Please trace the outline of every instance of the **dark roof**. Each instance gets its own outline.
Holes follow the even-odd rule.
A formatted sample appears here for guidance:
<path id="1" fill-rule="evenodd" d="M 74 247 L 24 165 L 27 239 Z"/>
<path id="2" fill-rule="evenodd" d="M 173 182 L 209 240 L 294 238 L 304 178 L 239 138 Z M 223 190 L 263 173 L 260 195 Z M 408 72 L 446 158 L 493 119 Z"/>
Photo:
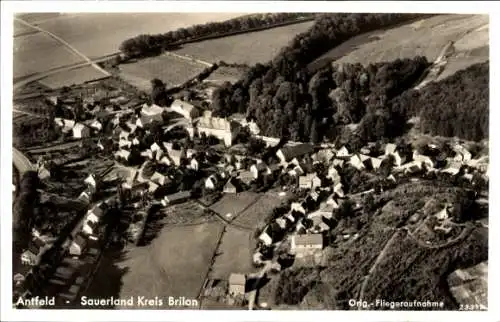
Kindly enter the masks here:
<path id="1" fill-rule="evenodd" d="M 280 149 L 280 150 L 283 154 L 287 162 L 288 161 L 289 161 L 296 157 L 300 157 L 310 153 L 314 152 L 314 146 L 310 144 L 306 143 L 302 143 L 294 146 L 287 146 Z"/>
<path id="2" fill-rule="evenodd" d="M 173 201 L 183 199 L 190 198 L 191 192 L 187 190 L 183 191 L 180 191 L 173 194 L 167 195 L 166 197 L 170 202 Z"/>
<path id="3" fill-rule="evenodd" d="M 87 243 L 87 240 L 83 235 L 79 234 L 77 235 L 76 235 L 73 241 L 75 243 L 79 245 L 83 248 L 85 247 Z"/>

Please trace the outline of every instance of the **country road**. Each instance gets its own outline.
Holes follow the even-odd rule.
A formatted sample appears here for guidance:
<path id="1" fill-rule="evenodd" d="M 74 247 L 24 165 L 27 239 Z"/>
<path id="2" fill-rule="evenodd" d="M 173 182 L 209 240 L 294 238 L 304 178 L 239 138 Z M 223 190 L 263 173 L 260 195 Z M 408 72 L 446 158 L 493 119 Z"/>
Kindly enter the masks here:
<path id="1" fill-rule="evenodd" d="M 90 65 L 99 71 L 103 73 L 104 76 L 108 76 L 112 75 L 100 67 L 97 63 L 98 61 L 108 59 L 106 58 L 101 58 L 96 60 L 92 60 L 79 51 L 70 44 L 61 38 L 54 34 L 35 25 L 29 23 L 19 18 L 15 18 L 15 20 L 31 28 L 39 31 L 46 34 L 50 37 L 61 43 L 74 53 L 82 58 L 84 62 L 73 65 L 59 67 L 48 71 L 29 76 L 20 80 L 15 82 L 13 86 L 14 91 L 19 88 L 27 84 L 54 74 L 84 66 Z"/>
<path id="2" fill-rule="evenodd" d="M 58 36 L 54 34 L 35 25 L 29 23 L 19 18 L 15 18 L 15 20 L 27 26 L 44 33 L 51 37 L 65 46 L 83 59 L 89 64 L 93 66 L 95 68 L 100 71 L 105 75 L 109 76 L 110 74 L 95 63 L 89 58 L 74 47 L 70 44 Z"/>

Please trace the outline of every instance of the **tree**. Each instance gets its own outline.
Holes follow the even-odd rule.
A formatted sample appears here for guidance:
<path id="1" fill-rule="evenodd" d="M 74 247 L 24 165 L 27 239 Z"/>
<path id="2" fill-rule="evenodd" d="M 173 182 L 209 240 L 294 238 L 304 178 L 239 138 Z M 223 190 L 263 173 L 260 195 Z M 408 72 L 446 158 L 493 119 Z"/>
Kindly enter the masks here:
<path id="1" fill-rule="evenodd" d="M 152 103 L 162 107 L 170 105 L 170 99 L 166 91 L 166 87 L 164 83 L 160 79 L 154 78 L 156 79 L 151 80 L 151 86 L 152 88 L 151 97 Z"/>

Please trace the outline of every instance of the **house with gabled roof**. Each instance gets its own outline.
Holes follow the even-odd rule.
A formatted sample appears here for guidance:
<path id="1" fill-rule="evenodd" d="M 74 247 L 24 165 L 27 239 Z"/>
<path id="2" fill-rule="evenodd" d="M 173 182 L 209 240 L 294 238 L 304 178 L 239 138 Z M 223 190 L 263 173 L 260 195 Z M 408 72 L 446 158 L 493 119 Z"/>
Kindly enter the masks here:
<path id="1" fill-rule="evenodd" d="M 130 156 L 130 151 L 124 150 L 125 149 L 121 149 L 114 153 L 115 158 L 118 159 L 128 160 Z"/>
<path id="2" fill-rule="evenodd" d="M 217 184 L 217 180 L 218 182 L 216 175 L 212 174 L 205 180 L 205 188 L 208 189 L 215 189 L 215 188 Z"/>
<path id="3" fill-rule="evenodd" d="M 345 195 L 343 188 L 343 187 L 342 183 L 339 183 L 334 186 L 334 193 L 337 194 L 338 197 L 343 198 Z"/>
<path id="4" fill-rule="evenodd" d="M 140 113 L 141 117 L 141 121 L 143 126 L 147 124 L 151 123 L 154 121 L 162 121 L 162 114 L 164 110 L 164 109 L 157 105 L 153 104 L 149 106 L 146 104 L 144 104 Z"/>
<path id="5" fill-rule="evenodd" d="M 81 256 L 83 252 L 84 252 L 87 245 L 87 240 L 83 235 L 79 234 L 77 234 L 74 239 L 70 245 L 69 250 L 69 254 L 73 256 Z"/>
<path id="6" fill-rule="evenodd" d="M 241 171 L 240 173 L 239 171 L 238 177 L 237 177 L 240 181 L 246 185 L 248 185 L 254 180 L 254 176 L 252 172 L 248 171 Z"/>
<path id="7" fill-rule="evenodd" d="M 171 104 L 170 109 L 186 118 L 186 119 L 191 120 L 191 113 L 195 108 L 193 105 L 187 102 L 183 101 L 179 99 L 175 99 L 173 103 Z"/>
<path id="8" fill-rule="evenodd" d="M 155 142 L 150 146 L 150 150 L 153 152 L 162 151 L 161 147 Z"/>
<path id="9" fill-rule="evenodd" d="M 269 167 L 263 162 L 259 162 L 255 164 L 254 164 L 250 167 L 250 171 L 255 179 L 262 175 L 270 175 L 271 173 L 271 171 Z"/>
<path id="10" fill-rule="evenodd" d="M 286 146 L 280 149 L 275 153 L 281 164 L 286 164 L 295 158 L 301 158 L 314 152 L 314 145 L 306 143 L 302 143 L 292 146 Z"/>
<path id="11" fill-rule="evenodd" d="M 246 275 L 242 274 L 231 273 L 229 277 L 229 290 L 228 292 L 230 296 L 236 297 L 240 296 L 244 296 L 246 288 Z"/>
<path id="12" fill-rule="evenodd" d="M 165 185 L 168 181 L 169 181 L 167 177 L 158 172 L 154 172 L 150 179 L 150 181 L 151 181 L 161 186 Z"/>
<path id="13" fill-rule="evenodd" d="M 296 235 L 292 236 L 291 245 L 291 251 L 296 254 L 299 258 L 307 255 L 311 255 L 318 251 L 321 251 L 323 248 L 323 236 L 320 234 L 304 234 L 300 235 Z"/>
<path id="14" fill-rule="evenodd" d="M 351 154 L 345 146 L 343 146 L 337 151 L 336 156 L 336 157 L 340 158 L 349 157 L 351 156 Z"/>
<path id="15" fill-rule="evenodd" d="M 77 123 L 73 126 L 72 131 L 74 139 L 75 138 L 83 138 L 90 137 L 90 128 L 85 125 L 81 123 Z"/>
<path id="16" fill-rule="evenodd" d="M 365 168 L 365 167 L 362 161 L 358 155 L 355 154 L 351 156 L 349 160 L 349 164 L 358 170 L 361 170 Z"/>

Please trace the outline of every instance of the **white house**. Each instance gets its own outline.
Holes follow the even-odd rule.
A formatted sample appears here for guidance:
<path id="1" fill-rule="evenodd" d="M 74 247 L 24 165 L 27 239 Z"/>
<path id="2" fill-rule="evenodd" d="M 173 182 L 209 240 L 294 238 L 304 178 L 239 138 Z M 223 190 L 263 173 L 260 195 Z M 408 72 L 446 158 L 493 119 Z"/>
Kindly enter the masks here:
<path id="1" fill-rule="evenodd" d="M 195 107 L 191 104 L 178 99 L 177 99 L 171 104 L 170 108 L 177 113 L 182 115 L 185 119 L 191 120 L 191 113 L 194 108 Z"/>
<path id="2" fill-rule="evenodd" d="M 271 170 L 269 168 L 265 163 L 261 162 L 254 164 L 250 167 L 250 171 L 255 179 L 257 179 L 258 178 L 260 174 L 268 175 L 271 174 Z"/>
<path id="3" fill-rule="evenodd" d="M 154 172 L 150 179 L 153 182 L 161 186 L 162 186 L 167 182 L 167 178 L 163 175 L 158 172 Z"/>
<path id="4" fill-rule="evenodd" d="M 145 125 L 154 121 L 162 121 L 162 114 L 164 110 L 164 109 L 154 104 L 153 104 L 149 106 L 146 104 L 144 104 L 142 109 L 141 112 L 141 117 L 142 125 Z"/>
<path id="5" fill-rule="evenodd" d="M 120 139 L 118 144 L 119 148 L 130 148 L 132 144 L 132 142 L 131 142 L 126 139 L 122 139 L 124 138 Z"/>
<path id="6" fill-rule="evenodd" d="M 217 181 L 215 176 L 214 175 L 210 175 L 205 181 L 205 188 L 210 189 L 215 189 L 215 188 Z"/>
<path id="7" fill-rule="evenodd" d="M 126 150 L 121 149 L 115 153 L 115 158 L 120 159 L 128 160 L 129 156 L 130 156 L 130 152 Z"/>
<path id="8" fill-rule="evenodd" d="M 344 146 L 342 147 L 337 151 L 336 156 L 339 157 L 349 157 L 350 155 L 350 151 L 349 153 L 348 149 Z"/>
<path id="9" fill-rule="evenodd" d="M 86 217 L 86 221 L 89 222 L 98 223 L 99 221 L 99 217 L 94 214 L 93 212 L 89 211 L 88 210 Z"/>
<path id="10" fill-rule="evenodd" d="M 303 206 L 302 203 L 296 202 L 292 202 L 291 205 L 291 210 L 294 211 L 299 212 L 303 214 L 307 213 Z"/>
<path id="11" fill-rule="evenodd" d="M 343 190 L 343 186 L 342 183 L 339 183 L 334 186 L 334 191 L 337 195 L 338 197 L 342 198 L 346 195 L 345 194 Z"/>
<path id="12" fill-rule="evenodd" d="M 359 170 L 361 170 L 365 168 L 363 163 L 361 159 L 357 156 L 359 155 L 355 155 L 351 156 L 349 163 L 351 165 L 355 168 Z"/>
<path id="13" fill-rule="evenodd" d="M 271 237 L 264 231 L 259 237 L 259 239 L 264 245 L 269 246 L 273 243 L 273 241 Z"/>
<path id="14" fill-rule="evenodd" d="M 73 256 L 80 256 L 83 252 L 87 244 L 87 240 L 82 236 L 81 235 L 77 235 L 70 245 L 69 250 L 69 254 Z"/>
<path id="15" fill-rule="evenodd" d="M 194 158 L 193 158 L 190 160 L 189 167 L 190 168 L 196 171 L 199 169 L 199 165 L 198 161 Z"/>
<path id="16" fill-rule="evenodd" d="M 150 149 L 152 152 L 161 151 L 162 151 L 161 147 L 155 142 L 151 145 Z"/>
<path id="17" fill-rule="evenodd" d="M 74 138 L 85 138 L 90 136 L 90 130 L 88 127 L 81 123 L 76 123 L 72 129 Z"/>
<path id="18" fill-rule="evenodd" d="M 323 247 L 323 238 L 321 234 L 305 234 L 301 235 L 296 235 L 292 236 L 291 244 L 291 248 L 292 252 L 296 254 L 297 257 L 303 257 L 301 256 L 312 254 L 317 251 L 321 251 Z"/>
<path id="19" fill-rule="evenodd" d="M 84 181 L 84 182 L 87 186 L 93 188 L 91 189 L 96 189 L 97 183 L 93 175 L 91 173 Z"/>
<path id="20" fill-rule="evenodd" d="M 92 128 L 98 131 L 101 131 L 102 129 L 102 125 L 98 120 L 94 120 L 88 125 Z"/>

